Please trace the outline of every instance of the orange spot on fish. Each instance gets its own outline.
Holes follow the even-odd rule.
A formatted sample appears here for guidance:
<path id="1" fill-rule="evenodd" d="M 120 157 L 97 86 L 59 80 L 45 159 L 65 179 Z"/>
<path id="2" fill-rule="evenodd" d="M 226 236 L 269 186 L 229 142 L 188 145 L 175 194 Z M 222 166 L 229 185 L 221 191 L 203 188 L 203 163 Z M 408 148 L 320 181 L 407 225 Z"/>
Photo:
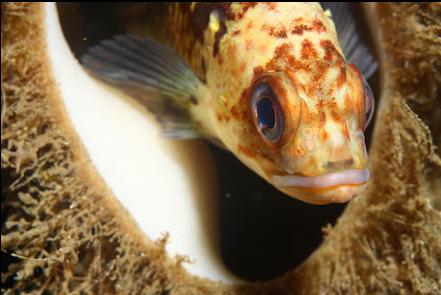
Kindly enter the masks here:
<path id="1" fill-rule="evenodd" d="M 325 130 L 324 128 L 320 130 L 320 140 L 323 142 L 327 141 L 329 139 L 329 135 Z"/>
<path id="2" fill-rule="evenodd" d="M 335 47 L 333 43 L 329 40 L 321 40 L 320 42 L 320 46 L 324 49 L 325 53 L 324 58 L 327 62 L 331 62 L 335 57 L 335 61 L 337 65 L 341 67 L 345 64 L 344 59 Z"/>
<path id="3" fill-rule="evenodd" d="M 279 64 L 281 60 L 282 57 L 288 58 L 290 51 L 291 53 L 292 45 L 289 43 L 284 43 L 276 48 L 274 52 L 273 58 L 267 63 L 266 68 L 267 71 L 280 71 Z"/>
<path id="4" fill-rule="evenodd" d="M 310 83 L 305 85 L 305 92 L 310 98 L 311 100 L 314 96 L 314 93 L 316 89 L 316 86 L 312 83 Z"/>
<path id="5" fill-rule="evenodd" d="M 291 30 L 291 34 L 294 34 L 301 35 L 306 31 L 312 31 L 320 33 L 322 32 L 326 32 L 326 28 L 324 24 L 320 21 L 318 20 L 314 20 L 310 26 L 309 26 L 305 24 L 294 25 L 292 29 Z"/>
<path id="6" fill-rule="evenodd" d="M 340 118 L 335 110 L 332 110 L 331 112 L 331 116 L 335 122 L 340 122 Z"/>
<path id="7" fill-rule="evenodd" d="M 277 27 L 266 24 L 262 25 L 262 30 L 268 32 L 269 35 L 278 38 L 286 38 L 287 36 L 285 28 L 282 26 Z"/>
<path id="8" fill-rule="evenodd" d="M 301 55 L 303 59 L 310 59 L 317 58 L 317 52 L 313 46 L 312 42 L 310 40 L 306 39 L 305 38 L 302 42 L 302 44 Z"/>
<path id="9" fill-rule="evenodd" d="M 335 100 L 335 98 L 331 98 L 333 99 L 327 100 L 327 103 L 326 103 L 329 108 L 333 111 L 336 111 L 338 109 L 337 104 Z"/>
<path id="10" fill-rule="evenodd" d="M 258 66 L 254 68 L 253 71 L 255 76 L 259 76 L 263 74 L 264 72 L 264 68 L 262 66 Z"/>
<path id="11" fill-rule="evenodd" d="M 322 81 L 326 75 L 327 70 L 329 69 L 330 65 L 329 63 L 321 62 L 317 62 L 316 65 L 315 73 L 313 77 L 313 81 L 314 83 L 318 83 L 321 79 Z"/>
<path id="12" fill-rule="evenodd" d="M 324 100 L 319 100 L 316 104 L 316 109 L 319 111 L 323 111 L 324 107 L 325 107 L 325 103 Z"/>
<path id="13" fill-rule="evenodd" d="M 291 52 L 290 51 L 292 47 L 293 46 L 289 43 L 285 43 L 279 46 L 275 49 L 275 58 L 278 58 L 282 56 L 286 55 Z"/>
<path id="14" fill-rule="evenodd" d="M 244 154 L 249 157 L 255 157 L 256 155 L 256 153 L 252 150 L 244 146 L 240 145 L 238 145 L 238 151 Z"/>
<path id="15" fill-rule="evenodd" d="M 295 34 L 299 35 L 303 34 L 304 31 L 307 31 L 311 29 L 307 26 L 303 24 L 300 25 L 294 26 L 291 30 L 291 34 Z"/>
<path id="16" fill-rule="evenodd" d="M 326 30 L 327 30 L 325 26 L 322 22 L 318 20 L 314 20 L 312 24 L 312 30 L 318 32 L 326 32 Z"/>
<path id="17" fill-rule="evenodd" d="M 299 61 L 293 56 L 291 55 L 287 57 L 287 61 L 289 65 L 291 68 L 292 69 L 296 71 L 305 70 L 303 71 L 309 72 L 311 69 L 311 67 L 309 63 L 304 63 L 300 61 Z"/>
<path id="18" fill-rule="evenodd" d="M 235 120 L 240 120 L 242 118 L 241 113 L 237 110 L 235 106 L 233 106 L 230 110 L 230 112 L 233 118 L 237 119 Z"/>

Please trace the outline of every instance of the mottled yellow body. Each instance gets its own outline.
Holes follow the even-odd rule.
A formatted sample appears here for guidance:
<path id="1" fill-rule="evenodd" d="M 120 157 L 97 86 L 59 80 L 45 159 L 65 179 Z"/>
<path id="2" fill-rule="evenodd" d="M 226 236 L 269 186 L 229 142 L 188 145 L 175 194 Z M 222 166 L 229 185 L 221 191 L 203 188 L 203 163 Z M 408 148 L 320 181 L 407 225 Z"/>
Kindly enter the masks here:
<path id="1" fill-rule="evenodd" d="M 202 54 L 207 62 L 206 83 L 209 90 L 202 103 L 192 109 L 194 116 L 201 119 L 212 136 L 216 137 L 244 163 L 268 181 L 276 185 L 274 176 L 295 175 L 313 177 L 336 171 L 366 169 L 367 161 L 363 132 L 364 124 L 364 98 L 363 81 L 356 67 L 347 65 L 339 45 L 332 19 L 322 9 L 318 3 L 259 3 L 255 5 L 233 4 L 229 7 L 229 13 L 236 16 L 232 19 L 220 19 L 219 10 L 212 10 L 208 27 L 204 33 Z M 267 79 L 277 93 L 287 122 L 282 140 L 274 145 L 266 143 L 256 131 L 250 110 L 250 100 L 253 85 L 260 79 Z M 289 194 L 313 203 L 326 203 L 334 201 L 345 201 L 351 198 L 354 192 L 365 184 L 351 184 L 346 186 L 339 185 L 336 189 L 310 192 L 312 189 L 280 188 Z M 212 48 L 215 44 L 221 21 L 225 21 L 226 31 L 219 42 L 219 52 L 214 57 Z"/>

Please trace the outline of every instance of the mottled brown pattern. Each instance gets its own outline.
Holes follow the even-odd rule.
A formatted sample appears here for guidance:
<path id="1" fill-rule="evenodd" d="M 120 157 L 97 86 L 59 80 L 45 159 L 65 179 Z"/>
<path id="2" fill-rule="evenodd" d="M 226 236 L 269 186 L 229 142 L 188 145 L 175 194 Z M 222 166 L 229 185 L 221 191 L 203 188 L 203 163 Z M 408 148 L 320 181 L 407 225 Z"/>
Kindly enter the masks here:
<path id="1" fill-rule="evenodd" d="M 265 24 L 262 26 L 262 30 L 266 32 L 271 36 L 273 36 L 277 38 L 287 38 L 287 36 L 286 29 L 282 26 L 277 27 L 271 25 Z"/>
<path id="2" fill-rule="evenodd" d="M 242 11 L 238 13 L 237 18 L 239 19 L 243 18 L 247 11 L 251 8 L 255 7 L 258 3 L 259 2 L 243 2 L 242 5 Z"/>
<path id="3" fill-rule="evenodd" d="M 284 43 L 275 49 L 273 58 L 266 64 L 265 69 L 267 71 L 281 71 L 282 69 L 283 63 L 287 56 L 291 55 L 292 45 L 291 43 Z"/>
<path id="4" fill-rule="evenodd" d="M 295 34 L 302 35 L 305 30 L 309 30 L 309 27 L 307 25 L 301 24 L 296 26 L 291 30 L 291 34 Z"/>
<path id="5" fill-rule="evenodd" d="M 324 32 L 328 31 L 327 30 L 326 26 L 320 21 L 318 20 L 314 20 L 312 24 L 312 26 L 311 30 L 319 33 Z"/>
<path id="6" fill-rule="evenodd" d="M 305 39 L 302 41 L 301 48 L 301 57 L 304 59 L 317 59 L 318 55 L 316 50 L 311 41 L 307 39 Z"/>
<path id="7" fill-rule="evenodd" d="M 321 33 L 321 32 L 325 32 L 327 31 L 326 27 L 321 21 L 315 20 L 314 20 L 311 25 L 303 24 L 295 25 L 291 30 L 291 34 L 293 34 L 302 35 L 305 31 L 312 32 L 310 31 Z M 302 19 L 298 20 L 301 21 L 301 20 Z"/>
<path id="8" fill-rule="evenodd" d="M 230 108 L 230 112 L 233 118 L 239 121 L 246 118 L 246 112 L 240 111 L 237 106 L 234 106 Z"/>
<path id="9" fill-rule="evenodd" d="M 253 69 L 254 75 L 254 76 L 258 76 L 264 73 L 264 68 L 262 66 L 258 66 Z"/>
<path id="10" fill-rule="evenodd" d="M 331 62 L 333 58 L 337 58 L 337 62 L 342 63 L 343 61 L 343 59 L 340 54 L 337 50 L 333 44 L 330 40 L 321 40 L 320 42 L 320 46 L 324 49 L 325 53 L 325 55 L 324 59 L 329 62 Z"/>

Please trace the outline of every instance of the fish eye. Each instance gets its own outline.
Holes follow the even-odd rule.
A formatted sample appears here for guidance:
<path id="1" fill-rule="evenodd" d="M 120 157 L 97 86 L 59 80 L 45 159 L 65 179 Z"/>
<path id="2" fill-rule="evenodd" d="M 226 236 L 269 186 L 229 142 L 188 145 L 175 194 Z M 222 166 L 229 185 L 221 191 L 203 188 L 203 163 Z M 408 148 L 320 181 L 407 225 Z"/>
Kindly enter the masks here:
<path id="1" fill-rule="evenodd" d="M 253 92 L 251 104 L 254 120 L 257 130 L 264 140 L 270 143 L 276 143 L 282 136 L 284 128 L 284 119 L 282 110 L 279 102 L 270 85 L 264 82 L 263 82 L 256 85 Z"/>
<path id="2" fill-rule="evenodd" d="M 364 128 L 366 129 L 371 121 L 374 113 L 375 100 L 371 89 L 369 85 L 365 79 L 364 80 L 364 84 L 365 104 L 365 123 Z"/>

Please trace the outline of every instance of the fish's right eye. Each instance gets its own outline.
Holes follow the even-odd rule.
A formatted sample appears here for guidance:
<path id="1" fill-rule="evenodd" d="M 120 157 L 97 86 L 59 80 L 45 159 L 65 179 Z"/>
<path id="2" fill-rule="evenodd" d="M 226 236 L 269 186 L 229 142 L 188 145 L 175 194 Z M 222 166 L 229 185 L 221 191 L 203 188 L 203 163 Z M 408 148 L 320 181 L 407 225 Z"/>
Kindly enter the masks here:
<path id="1" fill-rule="evenodd" d="M 254 87 L 251 103 L 252 112 L 255 125 L 261 137 L 267 142 L 273 144 L 279 141 L 283 134 L 284 126 L 284 118 L 282 109 L 277 97 L 269 84 L 264 82 L 261 82 Z"/>
<path id="2" fill-rule="evenodd" d="M 364 85 L 365 113 L 365 120 L 364 129 L 366 129 L 371 121 L 374 113 L 375 102 L 373 94 L 371 89 L 368 83 L 364 78 Z"/>

